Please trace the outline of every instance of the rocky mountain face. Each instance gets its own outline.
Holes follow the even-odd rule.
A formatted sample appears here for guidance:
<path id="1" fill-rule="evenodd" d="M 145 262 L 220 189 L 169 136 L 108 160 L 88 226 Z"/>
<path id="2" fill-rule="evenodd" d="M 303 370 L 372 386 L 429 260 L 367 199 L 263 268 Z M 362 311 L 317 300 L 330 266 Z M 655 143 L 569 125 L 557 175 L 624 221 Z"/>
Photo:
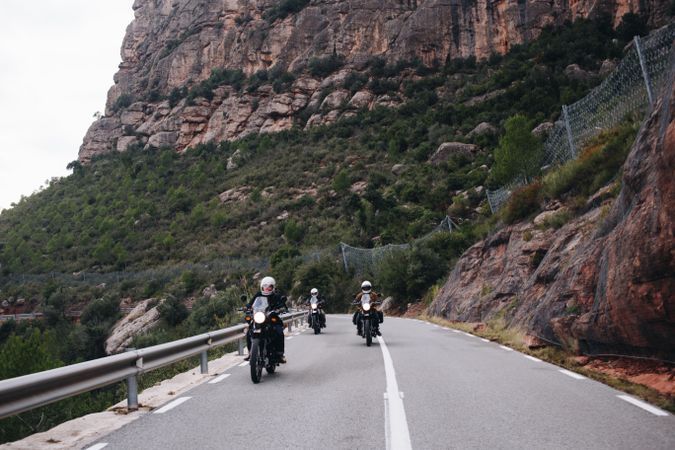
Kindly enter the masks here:
<path id="1" fill-rule="evenodd" d="M 508 227 L 469 249 L 462 257 L 431 305 L 431 313 L 453 320 L 476 322 L 499 318 L 527 332 L 535 340 L 551 341 L 582 352 L 648 355 L 673 360 L 675 353 L 673 334 L 675 327 L 675 183 L 672 176 L 675 170 L 675 90 L 670 78 L 670 90 L 640 132 L 624 166 L 621 191 L 617 200 L 603 200 L 603 190 L 590 199 L 588 212 L 557 230 L 543 230 L 536 226 L 550 211 L 543 213 L 533 221 Z"/>
<path id="2" fill-rule="evenodd" d="M 372 108 L 377 105 L 396 106 L 404 100 L 402 93 L 395 95 L 377 93 L 364 87 L 356 92 L 342 88 L 349 73 L 363 73 L 372 57 L 380 57 L 389 62 L 417 60 L 426 65 L 442 64 L 449 58 L 486 57 L 493 53 L 504 53 L 514 46 L 537 37 L 544 26 L 607 13 L 618 23 L 626 12 L 645 13 L 654 26 L 665 18 L 669 2 L 661 0 L 545 0 L 376 0 L 135 0 L 135 18 L 128 28 L 122 47 L 122 62 L 109 94 L 105 113 L 91 125 L 80 148 L 79 159 L 85 162 L 95 155 L 113 151 L 124 151 L 131 144 L 156 147 L 173 146 L 179 150 L 205 142 L 236 139 L 251 133 L 275 132 L 297 125 L 306 127 L 331 123 L 361 108 Z M 282 89 L 276 89 L 270 79 L 244 91 L 230 85 L 220 85 L 207 95 L 187 99 L 184 91 L 209 78 L 214 69 L 240 69 L 247 78 L 266 70 L 278 77 L 292 72 Z M 313 75 L 307 69 L 313 58 L 326 58 L 332 55 L 341 62 L 340 69 L 329 74 Z M 414 70 L 400 76 L 414 77 Z"/>

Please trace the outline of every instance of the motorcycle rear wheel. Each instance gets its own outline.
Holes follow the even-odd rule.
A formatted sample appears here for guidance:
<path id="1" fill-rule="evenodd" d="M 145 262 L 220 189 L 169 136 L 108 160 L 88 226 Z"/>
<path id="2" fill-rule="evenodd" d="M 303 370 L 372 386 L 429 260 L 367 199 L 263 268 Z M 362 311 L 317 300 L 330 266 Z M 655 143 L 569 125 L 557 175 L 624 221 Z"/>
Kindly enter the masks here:
<path id="1" fill-rule="evenodd" d="M 250 356 L 250 372 L 252 381 L 256 384 L 260 382 L 262 374 L 262 370 L 264 365 L 264 357 L 261 352 L 259 340 L 255 339 L 252 343 L 251 347 Z"/>

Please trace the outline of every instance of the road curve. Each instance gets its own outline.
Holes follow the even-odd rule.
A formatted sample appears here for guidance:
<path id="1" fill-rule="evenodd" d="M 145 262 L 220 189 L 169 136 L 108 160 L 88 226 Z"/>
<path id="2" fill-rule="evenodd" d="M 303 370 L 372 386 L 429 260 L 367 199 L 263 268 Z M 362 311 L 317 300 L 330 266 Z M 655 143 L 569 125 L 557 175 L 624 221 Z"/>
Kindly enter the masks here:
<path id="1" fill-rule="evenodd" d="M 262 382 L 256 386 L 251 382 L 248 366 L 234 366 L 216 378 L 193 389 L 167 405 L 102 438 L 92 449 L 249 449 L 255 447 L 306 449 L 536 449 L 675 449 L 675 418 L 658 410 L 648 411 L 619 397 L 622 393 L 587 378 L 577 378 L 556 366 L 532 359 L 476 337 L 416 320 L 387 318 L 382 326 L 383 338 L 367 348 L 346 315 L 328 316 L 328 326 L 320 336 L 308 331 L 291 336 L 286 345 L 288 362 L 273 375 L 264 374 Z"/>

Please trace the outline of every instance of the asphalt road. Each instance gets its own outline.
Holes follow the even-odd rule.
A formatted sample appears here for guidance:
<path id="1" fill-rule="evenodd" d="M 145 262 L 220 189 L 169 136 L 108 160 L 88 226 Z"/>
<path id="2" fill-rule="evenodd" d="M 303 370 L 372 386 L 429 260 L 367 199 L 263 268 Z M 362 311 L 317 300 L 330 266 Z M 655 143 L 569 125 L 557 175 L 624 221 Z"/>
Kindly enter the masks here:
<path id="1" fill-rule="evenodd" d="M 328 326 L 320 336 L 307 331 L 286 340 L 288 364 L 281 366 L 273 376 L 264 373 L 262 382 L 256 386 L 251 382 L 248 366 L 235 366 L 223 373 L 228 375 L 199 386 L 176 399 L 177 406 L 162 412 L 163 408 L 150 413 L 100 440 L 94 449 L 249 449 L 253 448 L 298 449 L 675 449 L 675 418 L 670 414 L 661 416 L 658 409 L 650 412 L 619 397 L 622 393 L 590 379 L 573 377 L 559 368 L 469 335 L 415 320 L 387 318 L 382 326 L 383 340 L 375 341 L 370 348 L 358 337 L 349 316 L 328 316 Z"/>

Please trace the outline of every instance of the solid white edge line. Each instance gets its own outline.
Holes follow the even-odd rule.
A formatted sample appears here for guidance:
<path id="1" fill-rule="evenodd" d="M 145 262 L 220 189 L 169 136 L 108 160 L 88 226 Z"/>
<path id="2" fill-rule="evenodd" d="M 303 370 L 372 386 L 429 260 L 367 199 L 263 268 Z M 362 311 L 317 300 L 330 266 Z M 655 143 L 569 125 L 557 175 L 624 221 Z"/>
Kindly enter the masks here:
<path id="1" fill-rule="evenodd" d="M 483 341 L 489 343 L 490 341 L 490 340 L 483 338 L 479 338 Z"/>
<path id="2" fill-rule="evenodd" d="M 586 379 L 587 378 L 581 375 L 570 371 L 565 369 L 559 369 L 560 372 L 570 377 L 580 380 Z"/>
<path id="3" fill-rule="evenodd" d="M 242 362 L 244 363 L 239 364 L 239 368 L 240 367 L 248 366 L 249 364 L 249 362 L 247 361 Z"/>
<path id="4" fill-rule="evenodd" d="M 228 374 L 223 374 L 219 376 L 208 382 L 208 384 L 214 384 L 224 380 L 224 379 L 228 378 L 231 374 L 227 373 Z"/>
<path id="5" fill-rule="evenodd" d="M 154 414 L 162 414 L 178 406 L 183 403 L 192 398 L 193 397 L 181 397 L 167 404 L 161 408 L 155 411 L 154 410 Z"/>
<path id="6" fill-rule="evenodd" d="M 393 361 L 385 342 L 382 337 L 378 337 L 384 361 L 387 390 L 387 404 L 385 422 L 388 422 L 387 439 L 387 446 L 388 450 L 410 450 L 412 449 L 403 401 L 398 388 Z"/>
<path id="7" fill-rule="evenodd" d="M 669 413 L 640 400 L 634 398 L 627 395 L 617 395 L 617 397 L 623 400 L 643 409 L 655 415 L 660 416 L 669 416 Z"/>
<path id="8" fill-rule="evenodd" d="M 543 361 L 535 357 L 528 355 L 522 355 L 526 358 L 536 362 L 540 362 Z"/>
<path id="9" fill-rule="evenodd" d="M 461 333 L 459 330 L 453 329 L 451 330 L 455 333 Z"/>
<path id="10" fill-rule="evenodd" d="M 502 345 L 500 345 L 498 346 L 504 350 L 508 351 L 512 351 L 514 350 L 510 348 Z"/>
<path id="11" fill-rule="evenodd" d="M 104 448 L 109 444 L 107 443 L 99 443 L 85 449 L 86 450 L 100 450 Z"/>

